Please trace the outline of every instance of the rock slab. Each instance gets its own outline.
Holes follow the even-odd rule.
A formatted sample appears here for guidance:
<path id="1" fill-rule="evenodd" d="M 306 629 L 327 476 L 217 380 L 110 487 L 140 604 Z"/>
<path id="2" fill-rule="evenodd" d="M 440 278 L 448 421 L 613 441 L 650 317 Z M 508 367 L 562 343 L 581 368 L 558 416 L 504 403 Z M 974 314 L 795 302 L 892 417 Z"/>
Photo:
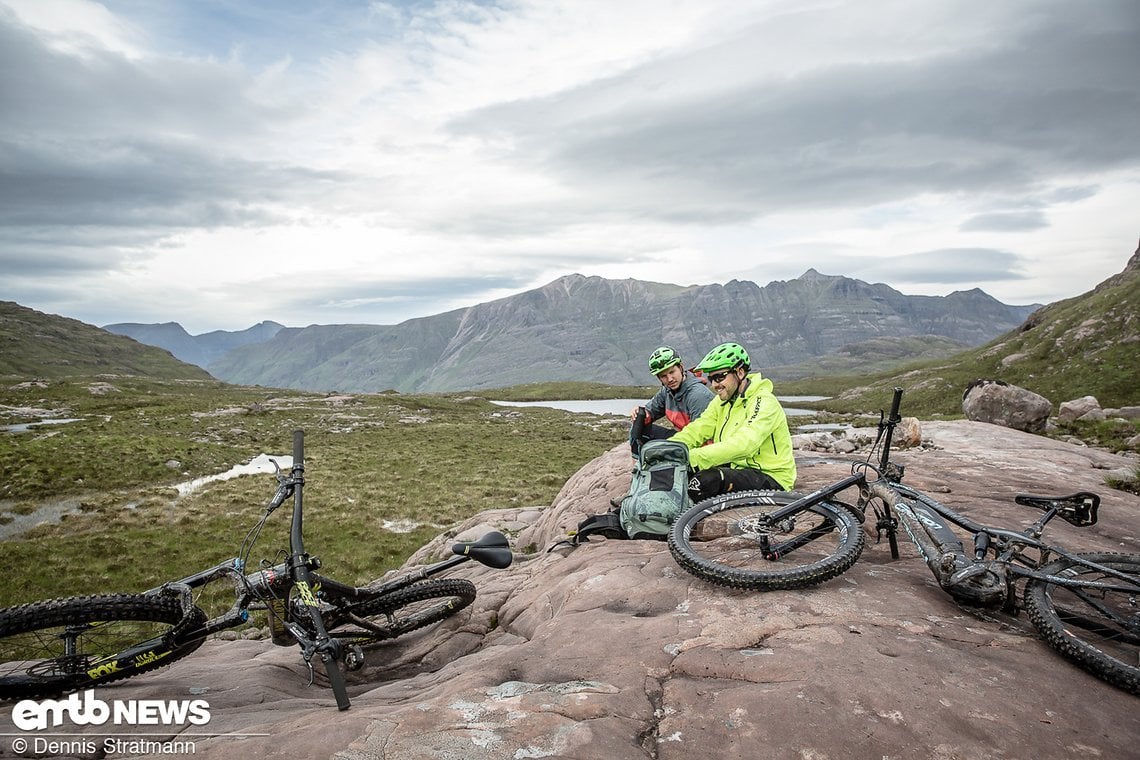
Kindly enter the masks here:
<path id="1" fill-rule="evenodd" d="M 1140 700 L 1085 674 L 1039 641 L 1026 619 L 961 607 L 939 590 L 909 542 L 897 562 L 873 540 L 851 571 L 819 587 L 800 591 L 753 593 L 716 587 L 683 572 L 661 542 L 595 540 L 570 552 L 543 552 L 587 514 L 604 511 L 629 485 L 629 451 L 618 445 L 571 477 L 553 505 L 520 519 L 518 509 L 483 514 L 425 546 L 410 562 L 424 562 L 443 551 L 456 534 L 512 524 L 516 548 L 535 547 L 504 572 L 466 565 L 456 573 L 476 582 L 480 594 L 471 608 L 436 627 L 371 651 L 365 669 L 349 675 L 353 708 L 339 713 L 320 673 L 312 687 L 297 651 L 260 641 L 208 642 L 197 654 L 154 673 L 99 690 L 100 699 L 208 700 L 210 724 L 164 735 L 194 741 L 195 758 L 334 758 L 338 760 L 519 760 L 523 758 L 642 758 L 911 759 L 1133 757 L 1140 735 Z M 1053 524 L 1045 536 L 1070 548 L 1140 552 L 1140 498 L 1104 487 L 1103 473 L 1136 464 L 1134 460 L 985 423 L 925 421 L 921 432 L 935 446 L 899 453 L 908 481 L 975 519 L 1018 526 L 1036 517 L 1012 502 L 1016 492 L 1096 490 L 1103 495 L 1100 523 L 1088 530 Z M 801 491 L 845 476 L 856 457 L 804 455 L 800 457 Z M 116 732 L 89 726 L 73 729 L 94 739 Z M 0 724 L 11 730 L 11 705 L 0 710 Z M 11 757 L 10 741 L 0 747 L 0 756 Z"/>

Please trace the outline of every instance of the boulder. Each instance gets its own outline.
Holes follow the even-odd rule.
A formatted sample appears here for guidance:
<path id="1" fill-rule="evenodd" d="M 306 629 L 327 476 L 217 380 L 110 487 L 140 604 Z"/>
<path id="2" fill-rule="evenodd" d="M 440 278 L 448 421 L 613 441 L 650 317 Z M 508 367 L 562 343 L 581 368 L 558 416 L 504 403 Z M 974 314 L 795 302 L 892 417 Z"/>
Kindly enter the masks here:
<path id="1" fill-rule="evenodd" d="M 1133 420 L 1140 419 L 1140 406 L 1126 406 L 1116 409 L 1106 410 L 1106 415 L 1113 417 L 1119 417 L 1124 419 Z"/>
<path id="2" fill-rule="evenodd" d="M 986 380 L 974 380 L 967 388 L 964 394 L 962 405 L 963 412 L 969 420 L 994 424 L 1033 433 L 1044 432 L 1052 407 L 1051 402 L 1032 391 L 1000 381 Z"/>
<path id="3" fill-rule="evenodd" d="M 1082 418 L 1091 413 L 1096 411 L 1100 411 L 1100 406 L 1096 397 L 1089 395 L 1080 398 L 1062 402 L 1059 408 L 1057 416 L 1059 421 L 1064 422 L 1070 422 Z M 1104 419 L 1102 411 L 1101 419 Z"/>
<path id="4" fill-rule="evenodd" d="M 792 434 L 792 445 L 794 449 L 802 451 L 829 452 L 847 454 L 866 451 L 878 441 L 878 429 L 874 428 L 839 427 L 835 430 Z M 903 417 L 896 428 L 892 444 L 896 448 L 909 448 L 922 446 L 922 425 L 917 418 Z"/>
<path id="5" fill-rule="evenodd" d="M 697 579 L 679 568 L 664 542 L 596 539 L 573 550 L 545 551 L 586 515 L 608 510 L 608 499 L 625 493 L 630 478 L 628 446 L 621 443 L 571 476 L 550 507 L 481 513 L 432 541 L 408 562 L 411 566 L 443 555 L 455 537 L 510 524 L 518 561 L 505 571 L 464 564 L 452 573 L 475 582 L 479 595 L 469 608 L 437 625 L 370 650 L 364 669 L 347 675 L 353 707 L 338 713 L 319 665 L 314 686 L 297 651 L 262 640 L 209 641 L 199 652 L 158 671 L 98 691 L 101 700 L 206 700 L 209 724 L 182 728 L 142 727 L 193 743 L 197 758 L 333 758 L 337 760 L 511 760 L 537 758 L 688 760 L 693 757 L 734 759 L 1037 758 L 1133 757 L 1140 734 L 1140 700 L 1085 673 L 1042 643 L 1024 617 L 960 606 L 940 590 L 914 548 L 902 537 L 902 558 L 893 562 L 886 544 L 869 543 L 859 561 L 842 576 L 812 589 L 761 593 L 733 590 Z M 927 445 L 896 454 L 909 482 L 974 519 L 1021 527 L 1038 515 L 1012 502 L 1017 492 L 1097 490 L 1103 497 L 1099 524 L 1082 530 L 1054 520 L 1045 536 L 1070 548 L 1140 552 L 1140 497 L 1104 488 L 1103 474 L 1138 460 L 1000 427 L 962 420 L 923 423 Z M 799 454 L 799 489 L 810 490 L 845 476 L 861 456 Z M 69 726 L 72 741 L 135 733 L 130 727 Z M 0 706 L 0 722 L 11 727 L 10 703 Z M 334 556 L 321 571 L 337 575 Z"/>

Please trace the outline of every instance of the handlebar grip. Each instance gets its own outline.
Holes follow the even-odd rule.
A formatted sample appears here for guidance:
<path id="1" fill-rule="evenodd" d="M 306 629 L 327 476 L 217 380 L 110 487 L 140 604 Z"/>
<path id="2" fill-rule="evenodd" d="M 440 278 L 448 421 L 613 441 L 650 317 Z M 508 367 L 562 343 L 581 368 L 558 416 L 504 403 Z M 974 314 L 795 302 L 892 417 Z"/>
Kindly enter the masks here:
<path id="1" fill-rule="evenodd" d="M 330 685 L 337 703 L 338 710 L 343 711 L 349 709 L 350 701 L 345 684 L 345 680 L 335 656 L 327 651 L 322 654 L 322 659 Z"/>
<path id="2" fill-rule="evenodd" d="M 293 433 L 293 457 L 294 465 L 299 465 L 303 464 L 304 456 L 304 430 L 295 430 Z"/>

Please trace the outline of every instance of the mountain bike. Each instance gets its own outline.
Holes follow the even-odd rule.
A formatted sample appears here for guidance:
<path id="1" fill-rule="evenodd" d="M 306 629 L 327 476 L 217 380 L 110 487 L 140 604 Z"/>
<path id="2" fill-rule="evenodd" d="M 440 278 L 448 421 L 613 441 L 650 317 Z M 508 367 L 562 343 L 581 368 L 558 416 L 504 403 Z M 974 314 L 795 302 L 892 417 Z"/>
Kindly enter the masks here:
<path id="1" fill-rule="evenodd" d="M 963 604 L 1019 612 L 1016 583 L 1025 581 L 1020 600 L 1032 624 L 1050 646 L 1094 675 L 1122 689 L 1140 696 L 1140 554 L 1105 552 L 1074 553 L 1040 540 L 1046 524 L 1057 516 L 1077 527 L 1095 525 L 1100 498 L 1090 491 L 1063 496 L 1017 495 L 1015 503 L 1042 510 L 1042 516 L 1021 531 L 984 525 L 902 483 L 904 467 L 890 460 L 891 437 L 899 421 L 902 390 L 896 387 L 889 415 L 880 414 L 878 436 L 867 461 L 854 462 L 850 476 L 810 493 L 751 491 L 718 495 L 694 505 L 674 522 L 668 539 L 671 552 L 682 568 L 710 582 L 743 589 L 766 590 L 807 588 L 841 575 L 857 561 L 867 541 L 862 527 L 869 509 L 874 513 L 876 537 L 887 536 L 892 558 L 898 559 L 897 527 L 902 526 L 944 591 Z M 837 500 L 846 489 L 859 489 L 855 504 Z M 969 552 L 953 526 L 974 538 Z M 877 464 L 870 463 L 882 446 Z"/>
<path id="2" fill-rule="evenodd" d="M 320 559 L 305 552 L 303 537 L 304 433 L 299 430 L 293 434 L 293 462 L 287 476 L 274 461 L 278 486 L 255 526 L 247 533 L 238 556 L 196 573 L 138 594 L 107 594 L 38 601 L 0 610 L 0 699 L 19 699 L 54 696 L 135 676 L 169 664 L 196 651 L 211 634 L 247 623 L 253 610 L 265 610 L 274 644 L 299 646 L 313 683 L 313 660 L 321 661 L 340 711 L 350 707 L 341 666 L 350 671 L 362 667 L 365 651 L 383 642 L 443 620 L 469 605 L 476 597 L 475 585 L 463 578 L 428 579 L 470 559 L 499 570 L 512 564 L 512 553 L 505 535 L 493 530 L 474 542 L 455 543 L 452 557 L 371 585 L 356 587 L 318 573 Z M 288 552 L 280 552 L 278 562 L 262 561 L 257 569 L 248 568 L 250 554 L 270 514 L 292 497 L 293 501 Z M 232 580 L 234 599 L 232 607 L 210 620 L 194 599 L 195 591 L 222 579 Z"/>

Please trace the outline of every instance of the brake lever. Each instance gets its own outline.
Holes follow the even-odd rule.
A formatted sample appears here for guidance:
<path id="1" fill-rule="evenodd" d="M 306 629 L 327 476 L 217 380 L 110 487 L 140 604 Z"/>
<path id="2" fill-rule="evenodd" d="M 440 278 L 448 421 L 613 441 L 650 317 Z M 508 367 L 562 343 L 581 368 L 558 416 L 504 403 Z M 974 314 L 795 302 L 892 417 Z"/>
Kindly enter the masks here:
<path id="1" fill-rule="evenodd" d="M 278 487 L 266 508 L 266 514 L 268 515 L 284 503 L 292 494 L 295 486 L 295 482 L 290 477 L 286 476 L 276 460 L 271 458 L 269 460 L 275 468 L 274 476 L 278 483 Z"/>

